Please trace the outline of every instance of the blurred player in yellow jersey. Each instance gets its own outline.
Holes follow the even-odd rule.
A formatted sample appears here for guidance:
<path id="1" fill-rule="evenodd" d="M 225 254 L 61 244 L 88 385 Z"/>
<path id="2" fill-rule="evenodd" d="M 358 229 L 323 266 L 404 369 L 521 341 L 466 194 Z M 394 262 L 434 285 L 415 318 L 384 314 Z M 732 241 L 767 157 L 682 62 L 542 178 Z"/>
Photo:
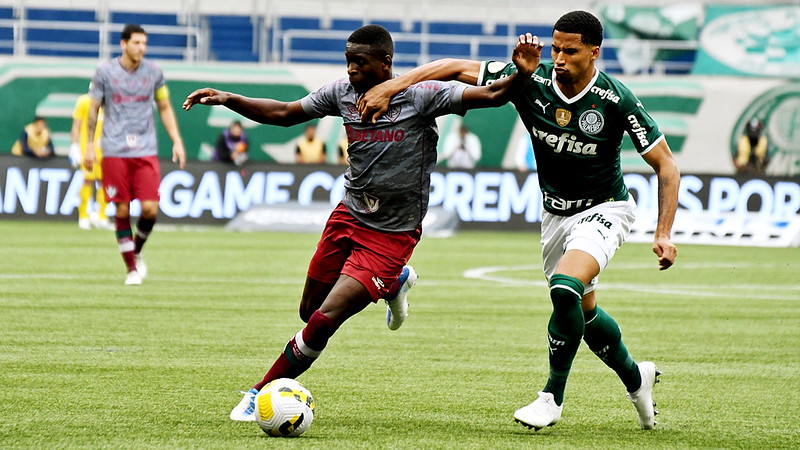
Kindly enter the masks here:
<path id="1" fill-rule="evenodd" d="M 71 131 L 71 141 L 70 158 L 79 163 L 84 179 L 84 183 L 80 191 L 79 220 L 79 227 L 83 229 L 89 229 L 93 226 L 103 229 L 113 229 L 113 225 L 109 222 L 106 212 L 107 201 L 102 188 L 102 171 L 101 164 L 94 164 L 91 170 L 86 168 L 84 162 L 88 139 L 88 127 L 89 107 L 91 103 L 91 99 L 88 94 L 83 94 L 77 100 L 73 114 L 73 121 Z M 102 109 L 98 116 L 98 123 L 94 137 L 96 161 L 102 161 L 102 151 L 100 145 L 100 139 L 102 135 L 102 126 L 103 116 Z M 98 207 L 97 217 L 93 221 L 89 213 L 89 204 L 94 191 Z"/>

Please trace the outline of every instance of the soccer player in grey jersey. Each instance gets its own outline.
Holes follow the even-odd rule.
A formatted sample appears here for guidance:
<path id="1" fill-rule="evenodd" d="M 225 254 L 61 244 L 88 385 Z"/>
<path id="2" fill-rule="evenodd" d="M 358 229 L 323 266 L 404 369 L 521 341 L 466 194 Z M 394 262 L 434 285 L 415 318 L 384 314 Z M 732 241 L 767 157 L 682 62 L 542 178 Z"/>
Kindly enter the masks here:
<path id="1" fill-rule="evenodd" d="M 277 378 L 295 378 L 307 370 L 325 347 L 329 339 L 346 320 L 382 297 L 388 304 L 387 324 L 391 330 L 398 328 L 407 314 L 406 294 L 417 278 L 412 268 L 406 265 L 421 234 L 421 222 L 427 210 L 431 174 L 436 163 L 437 134 L 435 117 L 451 113 L 463 114 L 467 109 L 502 105 L 522 87 L 539 62 L 541 46 L 531 35 L 520 36 L 513 58 L 521 73 L 485 87 L 470 87 L 435 81 L 416 84 L 397 95 L 386 112 L 373 123 L 362 123 L 356 106 L 358 98 L 371 87 L 392 77 L 393 42 L 389 33 L 377 25 L 368 25 L 353 32 L 347 42 L 345 52 L 348 77 L 333 82 L 299 100 L 287 103 L 271 99 L 255 99 L 207 88 L 197 90 L 188 96 L 183 108 L 188 110 L 195 104 L 222 105 L 251 119 L 266 124 L 289 126 L 327 115 L 342 117 L 347 131 L 349 162 L 345 175 L 345 196 L 328 220 L 309 267 L 300 306 L 300 318 L 308 324 L 293 337 L 263 379 L 247 392 L 230 414 L 231 420 L 253 421 L 254 398 L 263 386 Z"/>
<path id="2" fill-rule="evenodd" d="M 130 23 L 124 27 L 121 36 L 122 55 L 102 63 L 95 72 L 89 94 L 92 100 L 89 113 L 88 136 L 94 136 L 99 108 L 103 105 L 105 113 L 101 145 L 104 152 L 102 166 L 106 198 L 116 206 L 115 224 L 118 246 L 127 268 L 126 285 L 139 285 L 148 272 L 141 253 L 144 244 L 152 230 L 158 213 L 160 170 L 152 105 L 157 104 L 161 120 L 173 143 L 173 158 L 183 169 L 185 162 L 185 151 L 162 71 L 155 63 L 144 59 L 148 36 L 140 26 Z M 130 202 L 138 198 L 141 203 L 141 215 L 137 221 L 136 236 L 132 235 L 130 220 Z M 94 164 L 94 140 L 88 140 L 85 162 L 87 169 L 91 170 Z"/>
<path id="3" fill-rule="evenodd" d="M 599 20 L 586 11 L 573 11 L 562 16 L 553 27 L 552 61 L 541 63 L 521 93 L 512 100 L 531 137 L 543 199 L 542 246 L 544 271 L 549 283 L 553 310 L 548 327 L 549 377 L 537 400 L 515 412 L 515 420 L 536 430 L 560 421 L 567 378 L 581 339 L 620 377 L 636 410 L 641 429 L 651 429 L 655 426 L 652 389 L 660 373 L 652 362 L 635 363 L 622 341 L 620 329 L 612 317 L 596 305 L 597 277 L 626 238 L 633 222 L 635 205 L 624 183 L 620 163 L 620 150 L 624 132 L 629 134 L 638 152 L 654 170 L 658 179 L 658 217 L 653 246 L 661 271 L 674 264 L 677 253 L 670 236 L 676 210 L 680 175 L 664 136 L 633 93 L 616 79 L 596 69 L 603 32 Z M 376 87 L 360 99 L 359 107 L 364 119 L 369 120 L 385 111 L 390 97 L 410 84 L 429 79 L 456 80 L 475 85 L 488 85 L 516 72 L 513 64 L 446 59 L 427 64 Z"/>

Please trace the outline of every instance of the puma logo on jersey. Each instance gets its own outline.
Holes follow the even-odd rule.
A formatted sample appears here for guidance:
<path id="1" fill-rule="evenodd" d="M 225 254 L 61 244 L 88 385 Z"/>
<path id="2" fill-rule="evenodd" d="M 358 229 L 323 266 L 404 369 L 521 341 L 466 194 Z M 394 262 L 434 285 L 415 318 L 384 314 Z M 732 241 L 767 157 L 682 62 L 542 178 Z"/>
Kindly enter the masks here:
<path id="1" fill-rule="evenodd" d="M 546 114 L 546 107 L 550 105 L 550 103 L 544 104 L 541 103 L 539 99 L 537 99 L 535 100 L 535 104 L 536 104 L 542 108 L 543 114 Z"/>

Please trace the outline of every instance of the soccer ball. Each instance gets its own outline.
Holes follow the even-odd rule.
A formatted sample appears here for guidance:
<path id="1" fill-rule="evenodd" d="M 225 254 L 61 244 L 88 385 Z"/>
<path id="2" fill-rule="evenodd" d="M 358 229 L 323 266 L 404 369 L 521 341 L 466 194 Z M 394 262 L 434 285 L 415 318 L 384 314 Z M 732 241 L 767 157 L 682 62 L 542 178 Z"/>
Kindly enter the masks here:
<path id="1" fill-rule="evenodd" d="M 281 437 L 295 437 L 300 435 L 309 428 L 314 418 L 315 403 L 311 394 L 305 386 L 293 379 L 287 378 L 275 379 L 266 385 L 255 398 L 255 413 L 256 421 L 262 430 L 270 436 Z"/>

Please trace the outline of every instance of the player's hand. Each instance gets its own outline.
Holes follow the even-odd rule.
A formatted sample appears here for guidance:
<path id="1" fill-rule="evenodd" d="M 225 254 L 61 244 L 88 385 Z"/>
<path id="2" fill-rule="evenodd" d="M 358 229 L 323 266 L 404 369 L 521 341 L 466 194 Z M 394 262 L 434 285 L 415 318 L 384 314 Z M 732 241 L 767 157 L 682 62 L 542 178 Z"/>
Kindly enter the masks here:
<path id="1" fill-rule="evenodd" d="M 513 52 L 512 61 L 517 68 L 517 71 L 525 75 L 533 74 L 540 62 L 541 54 L 543 43 L 539 41 L 538 36 L 534 36 L 529 33 L 519 36 L 518 41 Z"/>
<path id="2" fill-rule="evenodd" d="M 190 110 L 192 106 L 196 104 L 210 105 L 224 105 L 230 96 L 230 93 L 216 90 L 211 88 L 201 88 L 188 95 L 182 106 L 183 110 Z"/>
<path id="3" fill-rule="evenodd" d="M 172 161 L 178 163 L 181 170 L 185 168 L 186 155 L 184 146 L 182 142 L 178 142 L 173 144 L 173 154 Z"/>
<path id="4" fill-rule="evenodd" d="M 82 164 L 85 169 L 90 172 L 93 170 L 94 165 L 96 157 L 95 151 L 95 146 L 93 142 L 87 142 L 86 151 L 83 157 Z"/>
<path id="5" fill-rule="evenodd" d="M 656 238 L 652 248 L 658 259 L 659 266 L 659 270 L 666 270 L 674 264 L 677 254 L 677 247 L 671 242 L 669 238 Z"/>
<path id="6" fill-rule="evenodd" d="M 392 95 L 396 92 L 390 86 L 390 80 L 374 86 L 359 98 L 357 107 L 361 116 L 362 122 L 367 122 L 376 123 L 379 117 L 388 110 Z"/>

